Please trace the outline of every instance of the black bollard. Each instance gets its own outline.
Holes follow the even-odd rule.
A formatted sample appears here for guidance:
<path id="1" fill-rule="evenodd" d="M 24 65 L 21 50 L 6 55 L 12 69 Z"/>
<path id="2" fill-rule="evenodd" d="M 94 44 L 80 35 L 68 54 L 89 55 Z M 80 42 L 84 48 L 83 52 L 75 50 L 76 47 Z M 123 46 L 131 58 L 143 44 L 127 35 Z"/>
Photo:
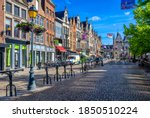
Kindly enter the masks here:
<path id="1" fill-rule="evenodd" d="M 58 71 L 59 67 L 57 63 L 56 65 L 56 78 L 58 82 L 59 80 L 59 75 Z"/>
<path id="2" fill-rule="evenodd" d="M 46 84 L 49 84 L 48 77 L 48 68 L 47 65 L 45 69 L 46 71 Z"/>
<path id="3" fill-rule="evenodd" d="M 85 60 L 84 69 L 85 73 L 87 70 L 87 62 Z"/>
<path id="4" fill-rule="evenodd" d="M 12 80 L 12 74 L 13 74 L 10 70 L 8 73 L 9 79 L 9 83 L 6 87 L 6 96 L 8 96 L 8 86 L 9 88 L 9 93 L 12 98 L 13 94 L 13 89 L 14 87 L 14 92 L 15 96 L 17 96 L 16 87 L 17 86 L 13 85 Z"/>
<path id="5" fill-rule="evenodd" d="M 81 63 L 81 70 L 83 74 L 84 71 L 83 60 Z"/>
<path id="6" fill-rule="evenodd" d="M 66 79 L 67 78 L 66 67 L 66 63 L 64 63 L 64 78 Z"/>
<path id="7" fill-rule="evenodd" d="M 71 73 L 71 78 L 73 75 L 73 71 L 72 66 L 73 64 L 71 62 L 70 66 L 71 70 L 70 69 Z"/>
<path id="8" fill-rule="evenodd" d="M 9 79 L 10 91 L 10 96 L 13 96 L 12 89 L 12 72 L 9 72 Z"/>

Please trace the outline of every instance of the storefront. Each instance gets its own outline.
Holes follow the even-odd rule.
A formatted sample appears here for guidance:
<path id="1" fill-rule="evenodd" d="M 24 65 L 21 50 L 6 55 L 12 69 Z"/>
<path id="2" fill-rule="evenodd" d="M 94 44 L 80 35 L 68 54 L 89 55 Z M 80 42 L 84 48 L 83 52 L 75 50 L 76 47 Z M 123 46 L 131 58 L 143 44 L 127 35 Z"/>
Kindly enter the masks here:
<path id="1" fill-rule="evenodd" d="M 10 39 L 6 39 L 6 43 L 8 44 L 8 47 L 6 47 L 6 68 L 18 68 L 27 67 L 27 41 L 18 40 Z"/>
<path id="2" fill-rule="evenodd" d="M 9 47 L 6 48 L 6 67 L 17 68 L 19 68 L 26 67 L 27 63 L 27 46 L 25 45 L 13 44 L 9 44 Z"/>
<path id="3" fill-rule="evenodd" d="M 33 63 L 35 67 L 40 61 L 42 64 L 43 64 L 50 61 L 54 61 L 54 55 L 55 51 L 54 48 L 50 48 L 42 45 L 35 45 L 34 43 L 33 49 L 34 51 L 33 56 L 34 60 Z"/>
<path id="4" fill-rule="evenodd" d="M 67 57 L 65 57 L 67 51 L 66 50 L 63 46 L 55 46 L 56 48 L 56 56 L 59 60 L 63 60 Z"/>

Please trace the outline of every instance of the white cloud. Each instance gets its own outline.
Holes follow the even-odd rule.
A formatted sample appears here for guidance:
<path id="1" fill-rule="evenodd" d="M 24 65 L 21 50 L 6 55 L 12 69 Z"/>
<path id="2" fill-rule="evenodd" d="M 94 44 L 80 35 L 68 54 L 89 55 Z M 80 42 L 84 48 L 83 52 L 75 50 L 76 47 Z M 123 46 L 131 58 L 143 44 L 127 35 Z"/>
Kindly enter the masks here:
<path id="1" fill-rule="evenodd" d="M 88 20 L 95 21 L 100 21 L 101 19 L 101 18 L 97 16 L 94 16 Z"/>
<path id="2" fill-rule="evenodd" d="M 124 13 L 126 16 L 130 15 L 130 12 L 126 12 Z"/>

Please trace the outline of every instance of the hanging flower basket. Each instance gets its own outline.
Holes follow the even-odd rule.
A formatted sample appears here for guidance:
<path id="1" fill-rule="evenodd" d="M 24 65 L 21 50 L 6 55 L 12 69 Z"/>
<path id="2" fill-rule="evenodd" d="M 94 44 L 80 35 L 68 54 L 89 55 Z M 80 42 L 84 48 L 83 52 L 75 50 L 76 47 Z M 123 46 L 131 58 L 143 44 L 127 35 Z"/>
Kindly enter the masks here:
<path id="1" fill-rule="evenodd" d="M 23 22 L 18 24 L 17 23 L 16 28 L 19 28 L 17 29 L 21 30 L 26 33 L 32 31 L 32 30 L 34 26 L 34 24 L 32 23 L 27 22 Z"/>
<path id="2" fill-rule="evenodd" d="M 39 36 L 39 35 L 43 35 L 41 34 L 43 33 L 47 30 L 42 26 L 35 25 L 33 31 L 35 34 Z"/>

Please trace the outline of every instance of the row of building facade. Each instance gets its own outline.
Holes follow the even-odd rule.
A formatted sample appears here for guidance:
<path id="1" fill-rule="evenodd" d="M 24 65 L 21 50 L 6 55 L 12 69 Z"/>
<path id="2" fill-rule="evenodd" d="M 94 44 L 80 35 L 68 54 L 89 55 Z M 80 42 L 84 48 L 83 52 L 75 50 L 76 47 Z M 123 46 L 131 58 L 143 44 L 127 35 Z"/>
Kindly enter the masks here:
<path id="1" fill-rule="evenodd" d="M 0 70 L 8 68 L 16 68 L 29 67 L 30 63 L 30 51 L 31 47 L 29 41 L 30 43 L 30 33 L 25 33 L 16 28 L 16 26 L 18 23 L 30 21 L 28 13 L 29 6 L 34 5 L 38 11 L 38 16 L 34 19 L 34 23 L 46 28 L 46 32 L 39 36 L 34 35 L 34 56 L 33 54 L 34 62 L 35 67 L 39 61 L 43 63 L 50 61 L 55 61 L 56 58 L 62 60 L 66 59 L 68 55 L 73 54 L 83 54 L 89 56 L 96 56 L 100 55 L 101 45 L 101 39 L 98 35 L 93 29 L 91 24 L 88 21 L 88 17 L 85 21 L 81 22 L 79 16 L 73 17 L 69 17 L 67 7 L 62 11 L 55 12 L 55 4 L 50 0 L 35 0 L 31 3 L 27 3 L 27 0 L 1 0 L 0 3 Z"/>

